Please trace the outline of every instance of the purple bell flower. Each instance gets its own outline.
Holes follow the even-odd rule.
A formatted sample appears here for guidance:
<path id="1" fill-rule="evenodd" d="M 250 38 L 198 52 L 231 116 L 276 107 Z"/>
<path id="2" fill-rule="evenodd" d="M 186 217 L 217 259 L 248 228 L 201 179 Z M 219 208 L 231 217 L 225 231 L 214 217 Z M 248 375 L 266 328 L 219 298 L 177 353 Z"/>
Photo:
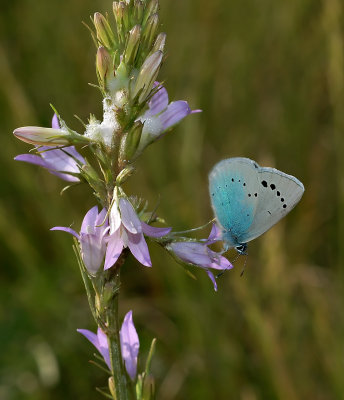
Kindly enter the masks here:
<path id="1" fill-rule="evenodd" d="M 217 291 L 217 284 L 214 276 L 210 269 L 222 270 L 231 269 L 233 266 L 228 260 L 219 253 L 212 250 L 207 246 L 221 239 L 221 232 L 217 226 L 214 223 L 208 239 L 203 240 L 203 243 L 197 242 L 172 242 L 168 247 L 180 260 L 186 263 L 195 265 L 203 269 L 205 269 L 209 277 L 212 281 L 214 285 L 214 290 Z"/>
<path id="2" fill-rule="evenodd" d="M 136 377 L 137 371 L 137 363 L 139 348 L 139 340 L 138 335 L 133 322 L 131 309 L 126 315 L 122 324 L 120 332 L 120 337 L 122 357 L 125 364 L 126 370 L 132 381 L 134 381 Z"/>
<path id="3" fill-rule="evenodd" d="M 105 235 L 108 233 L 108 225 L 107 218 L 105 221 L 106 213 L 106 209 L 103 209 L 98 215 L 98 207 L 96 206 L 87 212 L 83 220 L 80 232 L 80 234 L 68 227 L 54 227 L 50 230 L 58 230 L 67 232 L 76 237 L 79 241 L 81 249 L 81 255 L 84 263 L 88 271 L 91 275 L 95 275 L 101 266 L 105 255 L 106 249 Z"/>
<path id="4" fill-rule="evenodd" d="M 137 363 L 139 348 L 139 339 L 132 318 L 132 311 L 129 311 L 125 317 L 120 332 L 120 340 L 122 357 L 128 374 L 133 381 L 135 380 L 137 372 Z M 111 367 L 109 351 L 109 346 L 106 334 L 98 327 L 97 334 L 85 329 L 77 329 L 77 331 L 86 337 L 97 349 L 104 359 L 104 360 L 111 371 Z"/>
<path id="5" fill-rule="evenodd" d="M 151 99 L 148 104 L 149 109 L 139 118 L 144 124 L 138 151 L 142 151 L 145 147 L 160 137 L 169 129 L 178 123 L 188 115 L 191 114 L 201 112 L 201 110 L 191 110 L 187 102 L 180 100 L 169 103 L 168 94 L 165 88 L 156 81 L 154 85 L 158 90 Z"/>
<path id="6" fill-rule="evenodd" d="M 131 203 L 123 197 L 121 197 L 118 202 L 113 204 L 110 214 L 110 235 L 107 240 L 108 242 L 105 260 L 104 270 L 111 268 L 116 262 L 124 248 L 128 247 L 136 259 L 142 264 L 150 267 L 152 265 L 147 244 L 145 240 L 144 235 L 152 237 L 161 237 L 167 235 L 171 230 L 171 228 L 161 228 L 153 227 L 141 221 L 137 215 Z"/>
<path id="7" fill-rule="evenodd" d="M 106 334 L 98 327 L 97 332 L 97 334 L 85 329 L 77 329 L 77 331 L 86 337 L 96 348 L 102 356 L 109 369 L 110 370 L 111 370 L 111 366 L 110 359 L 108 342 Z"/>
<path id="8" fill-rule="evenodd" d="M 79 174 L 80 170 L 77 160 L 82 164 L 85 164 L 85 160 L 77 151 L 74 146 L 63 147 L 63 151 L 55 146 L 41 146 L 37 149 L 39 150 L 39 155 L 29 154 L 22 154 L 15 157 L 14 159 L 18 161 L 22 161 L 41 166 L 53 174 L 68 182 L 78 182 L 81 180 L 77 177 L 64 172 L 67 172 Z M 55 113 L 52 120 L 52 128 L 58 130 L 60 129 L 59 122 Z"/>

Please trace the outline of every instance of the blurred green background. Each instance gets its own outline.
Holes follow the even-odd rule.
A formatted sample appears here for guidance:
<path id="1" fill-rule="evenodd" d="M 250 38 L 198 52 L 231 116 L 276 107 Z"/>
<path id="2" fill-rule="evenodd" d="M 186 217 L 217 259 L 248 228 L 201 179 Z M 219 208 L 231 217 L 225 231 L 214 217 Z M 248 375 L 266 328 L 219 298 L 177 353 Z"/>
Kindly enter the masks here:
<path id="1" fill-rule="evenodd" d="M 202 271 L 195 270 L 198 280 L 194 281 L 157 246 L 151 245 L 152 270 L 139 266 L 131 258 L 124 268 L 121 301 L 121 315 L 132 309 L 141 340 L 141 355 L 144 362 L 151 338 L 158 337 L 157 353 L 152 363 L 160 400 L 257 399 L 344 399 L 344 319 L 343 310 L 344 244 L 344 55 L 344 6 L 342 0 L 232 0 L 161 0 L 162 29 L 168 34 L 168 57 L 159 77 L 165 81 L 171 99 L 187 99 L 192 107 L 203 109 L 203 113 L 191 116 L 161 141 L 150 147 L 139 162 L 139 170 L 127 187 L 127 192 L 144 196 L 153 207 L 160 200 L 159 212 L 174 229 L 181 230 L 201 225 L 212 217 L 207 191 L 207 173 L 218 160 L 232 156 L 245 156 L 295 175 L 305 184 L 306 192 L 301 202 L 291 214 L 265 235 L 250 245 L 245 275 L 240 278 L 244 257 L 238 260 L 235 268 L 219 280 L 219 293 L 214 293 L 210 282 Z M 91 111 L 101 118 L 101 97 L 87 82 L 95 83 L 94 46 L 83 24 L 93 12 L 111 10 L 111 0 L 14 0 L 1 3 L 0 26 L 0 111 L 1 133 L 0 174 L 0 275 L 0 400 L 101 399 L 93 387 L 105 385 L 104 373 L 88 363 L 94 350 L 75 328 L 94 328 L 68 234 L 49 232 L 50 226 L 74 224 L 78 227 L 84 214 L 95 203 L 88 187 L 78 187 L 59 196 L 64 183 L 41 168 L 13 161 L 14 156 L 28 151 L 29 146 L 14 139 L 11 132 L 18 126 L 32 125 L 49 126 L 52 115 L 49 103 L 53 103 L 70 126 L 81 130 L 74 113 L 85 120 Z"/>

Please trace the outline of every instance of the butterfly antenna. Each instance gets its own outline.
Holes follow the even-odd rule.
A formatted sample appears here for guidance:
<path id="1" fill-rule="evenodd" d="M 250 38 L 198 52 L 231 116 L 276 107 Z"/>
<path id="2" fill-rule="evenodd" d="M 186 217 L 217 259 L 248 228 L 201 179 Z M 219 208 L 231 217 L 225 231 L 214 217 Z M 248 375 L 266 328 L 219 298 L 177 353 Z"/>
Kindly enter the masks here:
<path id="1" fill-rule="evenodd" d="M 216 279 L 222 276 L 225 272 L 226 271 L 230 269 L 231 268 L 227 268 L 225 269 L 218 274 L 216 275 Z M 232 265 L 238 258 L 239 258 L 241 254 L 238 253 L 235 257 L 231 262 Z M 246 265 L 246 262 L 245 263 Z"/>
<path id="2" fill-rule="evenodd" d="M 240 274 L 240 278 L 241 277 L 244 275 L 245 269 L 247 262 L 248 254 L 245 254 L 245 260 L 243 268 Z"/>

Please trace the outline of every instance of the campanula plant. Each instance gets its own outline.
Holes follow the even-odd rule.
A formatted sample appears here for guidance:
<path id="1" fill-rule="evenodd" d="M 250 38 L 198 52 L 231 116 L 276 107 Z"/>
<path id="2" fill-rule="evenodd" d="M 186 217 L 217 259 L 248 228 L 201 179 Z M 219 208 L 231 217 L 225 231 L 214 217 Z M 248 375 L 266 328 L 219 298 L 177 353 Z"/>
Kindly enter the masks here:
<path id="1" fill-rule="evenodd" d="M 17 138 L 35 146 L 29 154 L 18 155 L 15 159 L 40 166 L 72 185 L 83 183 L 89 184 L 98 202 L 86 213 L 79 231 L 66 227 L 57 226 L 50 230 L 67 232 L 74 237 L 74 249 L 80 269 L 91 311 L 97 326 L 97 333 L 82 329 L 78 329 L 96 348 L 102 357 L 95 363 L 110 374 L 107 390 L 98 389 L 105 397 L 120 400 L 133 399 L 154 399 L 154 382 L 149 374 L 150 362 L 154 351 L 155 339 L 153 340 L 144 368 L 138 364 L 139 340 L 133 321 L 132 310 L 127 313 L 121 326 L 119 322 L 118 305 L 121 283 L 121 272 L 130 253 L 142 266 L 151 267 L 152 263 L 146 239 L 157 242 L 185 267 L 197 266 L 205 270 L 216 288 L 216 282 L 212 271 L 231 269 L 232 265 L 223 255 L 208 248 L 222 237 L 215 224 L 208 239 L 198 239 L 182 236 L 166 226 L 154 226 L 159 220 L 155 212 L 150 212 L 142 199 L 137 200 L 138 193 L 129 194 L 124 191 L 123 183 L 135 173 L 137 159 L 143 156 L 146 148 L 161 139 L 177 124 L 190 115 L 201 111 L 191 109 L 186 101 L 170 101 L 165 87 L 157 78 L 165 57 L 166 34 L 161 32 L 158 11 L 158 0 L 127 0 L 114 2 L 112 16 L 95 13 L 90 28 L 96 48 L 96 68 L 98 87 L 102 94 L 103 116 L 99 119 L 91 113 L 82 133 L 72 130 L 55 109 L 51 128 L 31 126 L 18 128 L 13 132 Z M 86 146 L 93 159 L 88 161 L 82 154 Z"/>

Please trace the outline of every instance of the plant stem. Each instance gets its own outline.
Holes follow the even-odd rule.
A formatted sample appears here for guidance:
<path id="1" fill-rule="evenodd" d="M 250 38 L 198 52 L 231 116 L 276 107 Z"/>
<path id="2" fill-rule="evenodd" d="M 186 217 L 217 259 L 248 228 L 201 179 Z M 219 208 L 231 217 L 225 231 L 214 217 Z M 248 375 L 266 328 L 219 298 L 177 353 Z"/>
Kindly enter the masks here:
<path id="1" fill-rule="evenodd" d="M 123 369 L 123 364 L 121 352 L 120 339 L 119 333 L 120 327 L 118 317 L 118 303 L 120 280 L 120 268 L 116 268 L 113 278 L 115 285 L 118 289 L 115 293 L 106 310 L 106 324 L 108 329 L 107 333 L 111 365 L 115 384 L 116 396 L 116 400 L 128 400 L 126 376 Z"/>

